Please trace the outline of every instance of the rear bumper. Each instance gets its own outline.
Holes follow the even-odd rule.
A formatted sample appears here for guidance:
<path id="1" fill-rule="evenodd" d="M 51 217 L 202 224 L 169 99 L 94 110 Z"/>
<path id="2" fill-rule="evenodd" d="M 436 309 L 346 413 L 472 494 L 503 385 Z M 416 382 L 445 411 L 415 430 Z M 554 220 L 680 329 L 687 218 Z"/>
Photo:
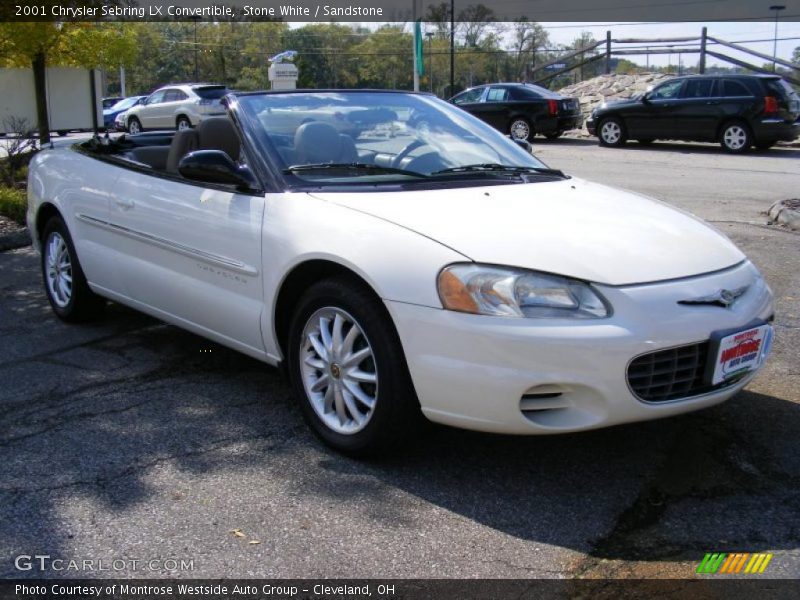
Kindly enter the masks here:
<path id="1" fill-rule="evenodd" d="M 757 142 L 780 141 L 793 141 L 800 136 L 800 121 L 788 122 L 782 119 L 776 119 L 764 118 L 754 123 L 753 132 Z"/>
<path id="2" fill-rule="evenodd" d="M 597 123 L 594 119 L 594 118 L 590 116 L 590 117 L 586 119 L 586 124 L 587 130 L 590 135 L 596 135 L 596 127 Z"/>

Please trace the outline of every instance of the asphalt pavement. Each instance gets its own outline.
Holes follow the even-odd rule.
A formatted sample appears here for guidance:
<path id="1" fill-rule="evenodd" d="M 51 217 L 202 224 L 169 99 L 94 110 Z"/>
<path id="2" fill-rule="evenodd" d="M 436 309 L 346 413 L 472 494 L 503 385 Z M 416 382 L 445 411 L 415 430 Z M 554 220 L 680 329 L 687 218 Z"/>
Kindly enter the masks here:
<path id="1" fill-rule="evenodd" d="M 103 319 L 93 325 L 68 326 L 54 317 L 44 297 L 35 253 L 28 247 L 0 255 L 0 577 L 116 576 L 131 577 L 597 577 L 604 576 L 691 577 L 706 551 L 775 553 L 765 577 L 800 577 L 800 404 L 800 268 L 800 234 L 766 225 L 765 210 L 775 201 L 797 196 L 800 188 L 800 151 L 788 149 L 731 157 L 708 145 L 668 144 L 613 150 L 580 140 L 537 142 L 534 151 L 545 161 L 572 174 L 651 195 L 710 220 L 740 246 L 763 271 L 777 298 L 776 342 L 769 365 L 739 396 L 716 408 L 676 418 L 574 435 L 520 438 L 485 435 L 432 426 L 407 443 L 405 451 L 381 460 L 357 461 L 339 456 L 321 445 L 307 430 L 278 370 L 118 305 L 110 305 Z M 71 571 L 52 568 L 20 570 L 18 556 L 35 554 L 121 566 L 120 570 Z"/>

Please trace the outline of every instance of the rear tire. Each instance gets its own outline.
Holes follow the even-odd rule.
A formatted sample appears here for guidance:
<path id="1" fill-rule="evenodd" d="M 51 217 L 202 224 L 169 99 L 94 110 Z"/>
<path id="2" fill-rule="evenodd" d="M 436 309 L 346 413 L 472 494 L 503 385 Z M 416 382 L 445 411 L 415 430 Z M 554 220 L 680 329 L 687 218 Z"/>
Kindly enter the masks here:
<path id="1" fill-rule="evenodd" d="M 136 135 L 142 132 L 142 127 L 140 121 L 135 117 L 131 117 L 127 125 L 128 133 L 132 135 Z"/>
<path id="2" fill-rule="evenodd" d="M 309 288 L 299 301 L 290 325 L 287 352 L 290 381 L 301 412 L 314 433 L 325 443 L 339 452 L 356 456 L 365 456 L 385 452 L 407 437 L 419 417 L 419 407 L 399 339 L 383 304 L 369 291 L 349 280 L 336 278 L 319 281 Z"/>
<path id="3" fill-rule="evenodd" d="M 66 322 L 82 322 L 96 319 L 102 314 L 106 300 L 92 292 L 89 287 L 80 264 L 70 235 L 64 222 L 60 217 L 54 216 L 45 225 L 42 236 L 41 266 L 45 290 L 49 303 L 57 316 Z"/>
<path id="4" fill-rule="evenodd" d="M 530 142 L 535 135 L 534 129 L 529 121 L 524 118 L 519 117 L 514 119 L 513 119 L 509 125 L 509 134 L 513 139 L 522 140 Z"/>
<path id="5" fill-rule="evenodd" d="M 740 154 L 748 152 L 753 143 L 753 138 L 749 128 L 746 123 L 739 121 L 732 121 L 724 125 L 720 133 L 720 144 L 725 151 L 735 154 Z"/>
<path id="6" fill-rule="evenodd" d="M 620 147 L 625 144 L 627 137 L 622 121 L 616 117 L 609 117 L 599 123 L 598 134 L 599 141 L 601 145 L 609 147 Z"/>
<path id="7" fill-rule="evenodd" d="M 192 126 L 190 120 L 186 116 L 180 115 L 176 120 L 176 130 L 179 131 L 186 129 L 190 129 Z"/>

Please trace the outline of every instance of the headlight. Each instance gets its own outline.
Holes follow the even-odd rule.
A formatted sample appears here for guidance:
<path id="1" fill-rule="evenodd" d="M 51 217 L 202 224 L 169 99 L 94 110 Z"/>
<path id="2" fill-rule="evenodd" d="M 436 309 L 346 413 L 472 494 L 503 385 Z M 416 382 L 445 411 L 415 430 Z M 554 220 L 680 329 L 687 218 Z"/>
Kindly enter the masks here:
<path id="1" fill-rule="evenodd" d="M 586 283 L 554 275 L 531 271 L 474 264 L 457 264 L 444 268 L 438 278 L 438 289 L 440 298 L 445 309 L 482 315 L 542 318 L 603 318 L 610 316 L 610 310 L 605 301 Z"/>

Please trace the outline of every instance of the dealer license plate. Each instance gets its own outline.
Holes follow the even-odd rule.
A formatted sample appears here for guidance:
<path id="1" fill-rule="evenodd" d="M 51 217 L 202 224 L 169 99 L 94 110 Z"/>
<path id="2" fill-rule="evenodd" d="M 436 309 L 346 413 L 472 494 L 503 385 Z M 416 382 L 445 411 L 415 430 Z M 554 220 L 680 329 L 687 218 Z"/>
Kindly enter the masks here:
<path id="1" fill-rule="evenodd" d="M 761 365 L 768 354 L 771 346 L 773 333 L 772 326 L 765 324 L 725 335 L 716 340 L 712 340 L 712 354 L 714 360 L 710 383 L 715 385 L 730 379 L 738 378 L 747 373 L 756 369 Z"/>

